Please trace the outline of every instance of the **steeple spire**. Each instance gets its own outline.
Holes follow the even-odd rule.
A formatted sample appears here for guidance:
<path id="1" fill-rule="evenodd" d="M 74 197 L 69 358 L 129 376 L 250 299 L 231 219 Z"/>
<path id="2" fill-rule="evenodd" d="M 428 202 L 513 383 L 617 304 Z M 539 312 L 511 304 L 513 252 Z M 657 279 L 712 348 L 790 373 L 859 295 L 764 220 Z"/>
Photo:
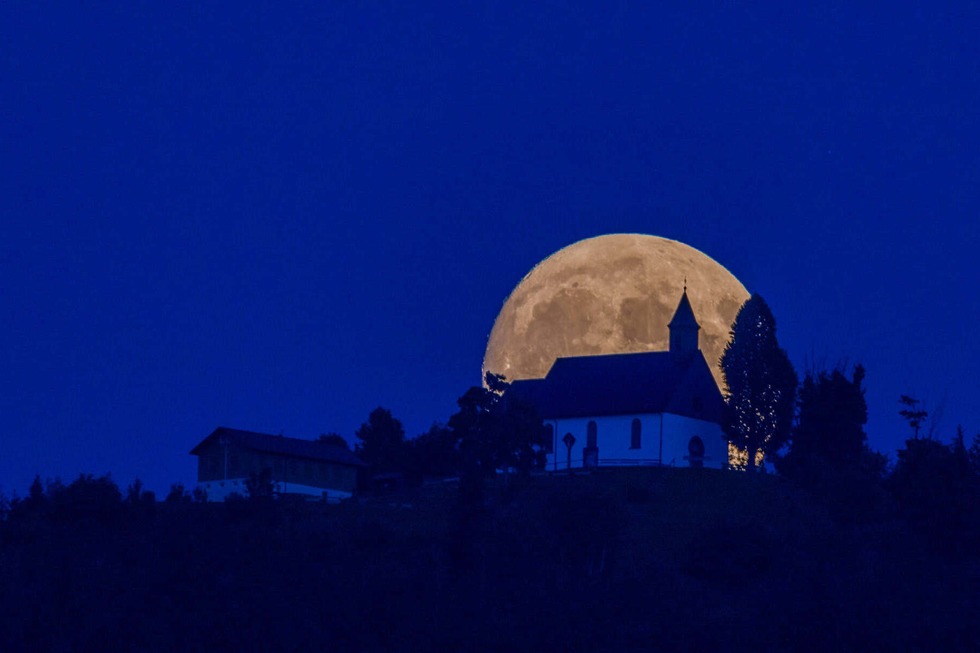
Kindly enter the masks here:
<path id="1" fill-rule="evenodd" d="M 684 283 L 684 290 L 676 310 L 668 325 L 670 334 L 669 339 L 669 351 L 674 352 L 698 351 L 699 347 L 699 334 L 700 326 L 696 319 L 686 292 L 686 277 Z"/>

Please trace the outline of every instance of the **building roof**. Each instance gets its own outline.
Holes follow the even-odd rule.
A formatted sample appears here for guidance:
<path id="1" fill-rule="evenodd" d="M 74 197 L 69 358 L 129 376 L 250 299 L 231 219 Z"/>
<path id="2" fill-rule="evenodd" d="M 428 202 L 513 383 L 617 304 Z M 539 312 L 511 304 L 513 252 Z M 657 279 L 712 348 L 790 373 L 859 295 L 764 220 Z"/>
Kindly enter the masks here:
<path id="1" fill-rule="evenodd" d="M 687 352 L 654 352 L 561 358 L 556 361 L 544 379 L 514 381 L 507 392 L 535 405 L 543 419 L 658 413 L 668 413 L 720 423 L 724 406 L 722 397 L 702 352 L 696 350 Z"/>
<path id="2" fill-rule="evenodd" d="M 367 465 L 350 451 L 341 447 L 313 441 L 222 427 L 218 427 L 189 452 L 193 455 L 200 455 L 203 449 L 216 442 L 220 442 L 223 438 L 227 438 L 226 442 L 246 449 L 260 452 L 352 466 L 362 467 Z"/>
<path id="3" fill-rule="evenodd" d="M 686 326 L 691 326 L 701 328 L 696 319 L 685 289 L 673 316 L 667 327 Z"/>

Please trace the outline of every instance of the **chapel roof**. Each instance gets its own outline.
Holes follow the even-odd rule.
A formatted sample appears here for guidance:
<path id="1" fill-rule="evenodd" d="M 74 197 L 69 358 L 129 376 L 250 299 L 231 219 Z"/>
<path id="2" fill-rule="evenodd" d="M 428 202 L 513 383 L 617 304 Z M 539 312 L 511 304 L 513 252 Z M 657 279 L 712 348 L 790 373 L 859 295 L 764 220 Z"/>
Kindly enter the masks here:
<path id="1" fill-rule="evenodd" d="M 699 350 L 684 352 L 651 352 L 559 358 L 544 378 L 512 382 L 508 392 L 535 405 L 542 418 L 548 419 L 653 413 L 669 413 L 719 423 L 722 417 L 723 400 L 706 361 Z"/>
<path id="2" fill-rule="evenodd" d="M 667 327 L 686 326 L 695 326 L 700 327 L 696 319 L 685 289 L 673 316 Z"/>
<path id="3" fill-rule="evenodd" d="M 341 447 L 314 441 L 242 430 L 225 427 L 218 427 L 189 452 L 193 455 L 199 455 L 208 445 L 227 437 L 227 443 L 255 451 L 286 456 L 360 467 L 367 465 L 350 451 Z"/>

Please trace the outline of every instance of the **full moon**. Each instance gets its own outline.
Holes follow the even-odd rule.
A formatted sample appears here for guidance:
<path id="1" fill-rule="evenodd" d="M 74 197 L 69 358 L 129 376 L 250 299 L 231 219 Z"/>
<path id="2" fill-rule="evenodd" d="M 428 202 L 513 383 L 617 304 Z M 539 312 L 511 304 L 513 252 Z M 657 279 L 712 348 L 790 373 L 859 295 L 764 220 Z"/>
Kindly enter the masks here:
<path id="1" fill-rule="evenodd" d="M 736 314 L 749 295 L 743 285 L 724 267 L 698 250 L 674 240 L 642 234 L 610 234 L 579 241 L 556 252 L 535 266 L 508 296 L 491 330 L 482 371 L 504 375 L 509 381 L 544 377 L 556 359 L 562 357 L 668 350 L 669 339 L 668 324 L 680 300 L 686 279 L 688 297 L 700 326 L 700 347 L 720 388 L 724 388 L 720 362 Z"/>

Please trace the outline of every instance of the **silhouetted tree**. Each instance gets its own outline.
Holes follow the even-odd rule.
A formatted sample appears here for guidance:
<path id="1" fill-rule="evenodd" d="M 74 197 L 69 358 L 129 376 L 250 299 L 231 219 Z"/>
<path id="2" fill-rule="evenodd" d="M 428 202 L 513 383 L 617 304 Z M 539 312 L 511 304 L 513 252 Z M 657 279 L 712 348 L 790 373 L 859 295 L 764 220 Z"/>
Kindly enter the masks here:
<path id="1" fill-rule="evenodd" d="M 946 552 L 958 553 L 975 550 L 980 544 L 980 485 L 972 472 L 969 452 L 965 446 L 963 430 L 959 428 L 952 443 L 947 445 L 931 437 L 919 438 L 913 425 L 913 437 L 907 440 L 905 448 L 898 450 L 896 467 L 886 482 L 902 514 L 938 548 Z M 924 411 L 916 411 L 914 402 L 901 402 L 909 408 L 899 412 L 911 422 L 925 417 Z M 904 415 L 906 411 L 923 414 Z"/>
<path id="2" fill-rule="evenodd" d="M 778 346 L 775 319 L 761 295 L 755 294 L 740 309 L 731 330 L 731 337 L 720 360 L 726 383 L 726 409 L 723 427 L 730 443 L 747 456 L 746 467 L 754 470 L 757 453 L 766 454 L 777 451 L 787 440 L 792 424 L 797 377 L 785 351 Z"/>
<path id="3" fill-rule="evenodd" d="M 182 505 L 192 503 L 192 496 L 187 492 L 185 487 L 180 483 L 176 483 L 172 484 L 169 492 L 165 499 L 165 503 L 172 505 Z"/>
<path id="4" fill-rule="evenodd" d="M 514 397 L 508 397 L 505 392 L 509 386 L 502 377 L 487 373 L 487 387 L 471 387 L 457 402 L 460 410 L 449 419 L 449 426 L 457 441 L 465 474 L 466 468 L 485 477 L 493 476 L 498 468 L 506 472 L 512 469 L 524 473 L 543 464 L 547 433 L 546 428 L 533 406 Z"/>
<path id="5" fill-rule="evenodd" d="M 485 479 L 494 469 L 489 452 L 492 435 L 492 418 L 490 412 L 496 397 L 486 389 L 473 386 L 457 400 L 459 411 L 450 417 L 448 424 L 458 447 L 460 458 L 460 503 L 465 506 L 475 507 L 483 504 Z"/>
<path id="6" fill-rule="evenodd" d="M 410 454 L 409 472 L 415 482 L 419 482 L 425 477 L 439 477 L 443 478 L 458 475 L 460 467 L 460 454 L 457 448 L 455 434 L 446 425 L 435 423 L 426 432 L 409 441 L 408 446 Z"/>
<path id="7" fill-rule="evenodd" d="M 203 487 L 197 485 L 192 492 L 192 498 L 195 503 L 207 503 L 208 499 L 207 490 Z"/>
<path id="8" fill-rule="evenodd" d="M 972 473 L 977 477 L 980 478 L 980 432 L 973 437 L 970 448 L 968 450 L 968 454 Z"/>
<path id="9" fill-rule="evenodd" d="M 318 437 L 317 442 L 334 446 L 349 450 L 350 450 L 350 446 L 347 440 L 341 435 L 333 432 L 325 434 L 322 434 Z"/>
<path id="10" fill-rule="evenodd" d="M 125 501 L 125 503 L 132 506 L 139 504 L 143 489 L 142 481 L 138 478 L 137 478 L 128 486 Z"/>
<path id="11" fill-rule="evenodd" d="M 393 417 L 388 409 L 378 407 L 371 412 L 367 421 L 358 428 L 355 434 L 360 441 L 355 448 L 355 453 L 366 463 L 371 466 L 373 473 L 388 473 L 404 471 L 406 450 L 404 429 L 400 421 Z"/>
<path id="12" fill-rule="evenodd" d="M 905 408 L 899 411 L 899 414 L 907 420 L 913 432 L 913 439 L 918 439 L 920 427 L 923 421 L 928 415 L 927 411 L 917 407 L 920 401 L 907 395 L 901 395 L 899 401 Z"/>
<path id="13" fill-rule="evenodd" d="M 123 502 L 127 509 L 138 514 L 146 514 L 151 512 L 155 506 L 155 494 L 151 491 L 145 489 L 140 479 L 137 478 L 128 486 L 125 498 Z"/>
<path id="14" fill-rule="evenodd" d="M 460 479 L 458 503 L 453 521 L 452 556 L 457 565 L 467 558 L 474 527 L 474 520 L 484 504 L 486 479 L 502 470 L 506 481 L 511 468 L 523 474 L 538 466 L 542 466 L 544 459 L 543 449 L 548 437 L 544 424 L 533 408 L 513 397 L 506 397 L 507 384 L 502 377 L 488 373 L 486 377 L 487 387 L 472 387 L 457 400 L 459 411 L 450 417 L 448 425 L 455 439 L 460 459 Z"/>
<path id="15" fill-rule="evenodd" d="M 45 499 L 45 492 L 43 484 L 39 475 L 36 475 L 33 480 L 29 488 L 27 500 L 42 501 Z"/>
<path id="16" fill-rule="evenodd" d="M 40 513 L 47 507 L 48 501 L 40 476 L 36 475 L 29 488 L 28 495 L 21 503 L 24 508 L 31 512 Z"/>
<path id="17" fill-rule="evenodd" d="M 799 390 L 797 423 L 792 430 L 789 453 L 775 460 L 778 472 L 807 488 L 827 505 L 837 519 L 848 522 L 867 522 L 884 514 L 886 501 L 880 485 L 887 461 L 883 456 L 869 449 L 863 426 L 868 419 L 863 382 L 865 375 L 863 367 L 857 364 L 849 380 L 840 368 L 829 372 L 808 372 Z"/>
<path id="18" fill-rule="evenodd" d="M 856 365 L 849 380 L 839 369 L 828 372 L 808 372 L 799 390 L 798 411 L 798 420 L 791 433 L 790 450 L 786 457 L 787 462 L 815 460 L 822 464 L 853 464 L 860 460 L 867 448 L 867 437 L 863 428 L 867 421 L 867 408 L 863 383 L 865 372 L 861 365 Z"/>

